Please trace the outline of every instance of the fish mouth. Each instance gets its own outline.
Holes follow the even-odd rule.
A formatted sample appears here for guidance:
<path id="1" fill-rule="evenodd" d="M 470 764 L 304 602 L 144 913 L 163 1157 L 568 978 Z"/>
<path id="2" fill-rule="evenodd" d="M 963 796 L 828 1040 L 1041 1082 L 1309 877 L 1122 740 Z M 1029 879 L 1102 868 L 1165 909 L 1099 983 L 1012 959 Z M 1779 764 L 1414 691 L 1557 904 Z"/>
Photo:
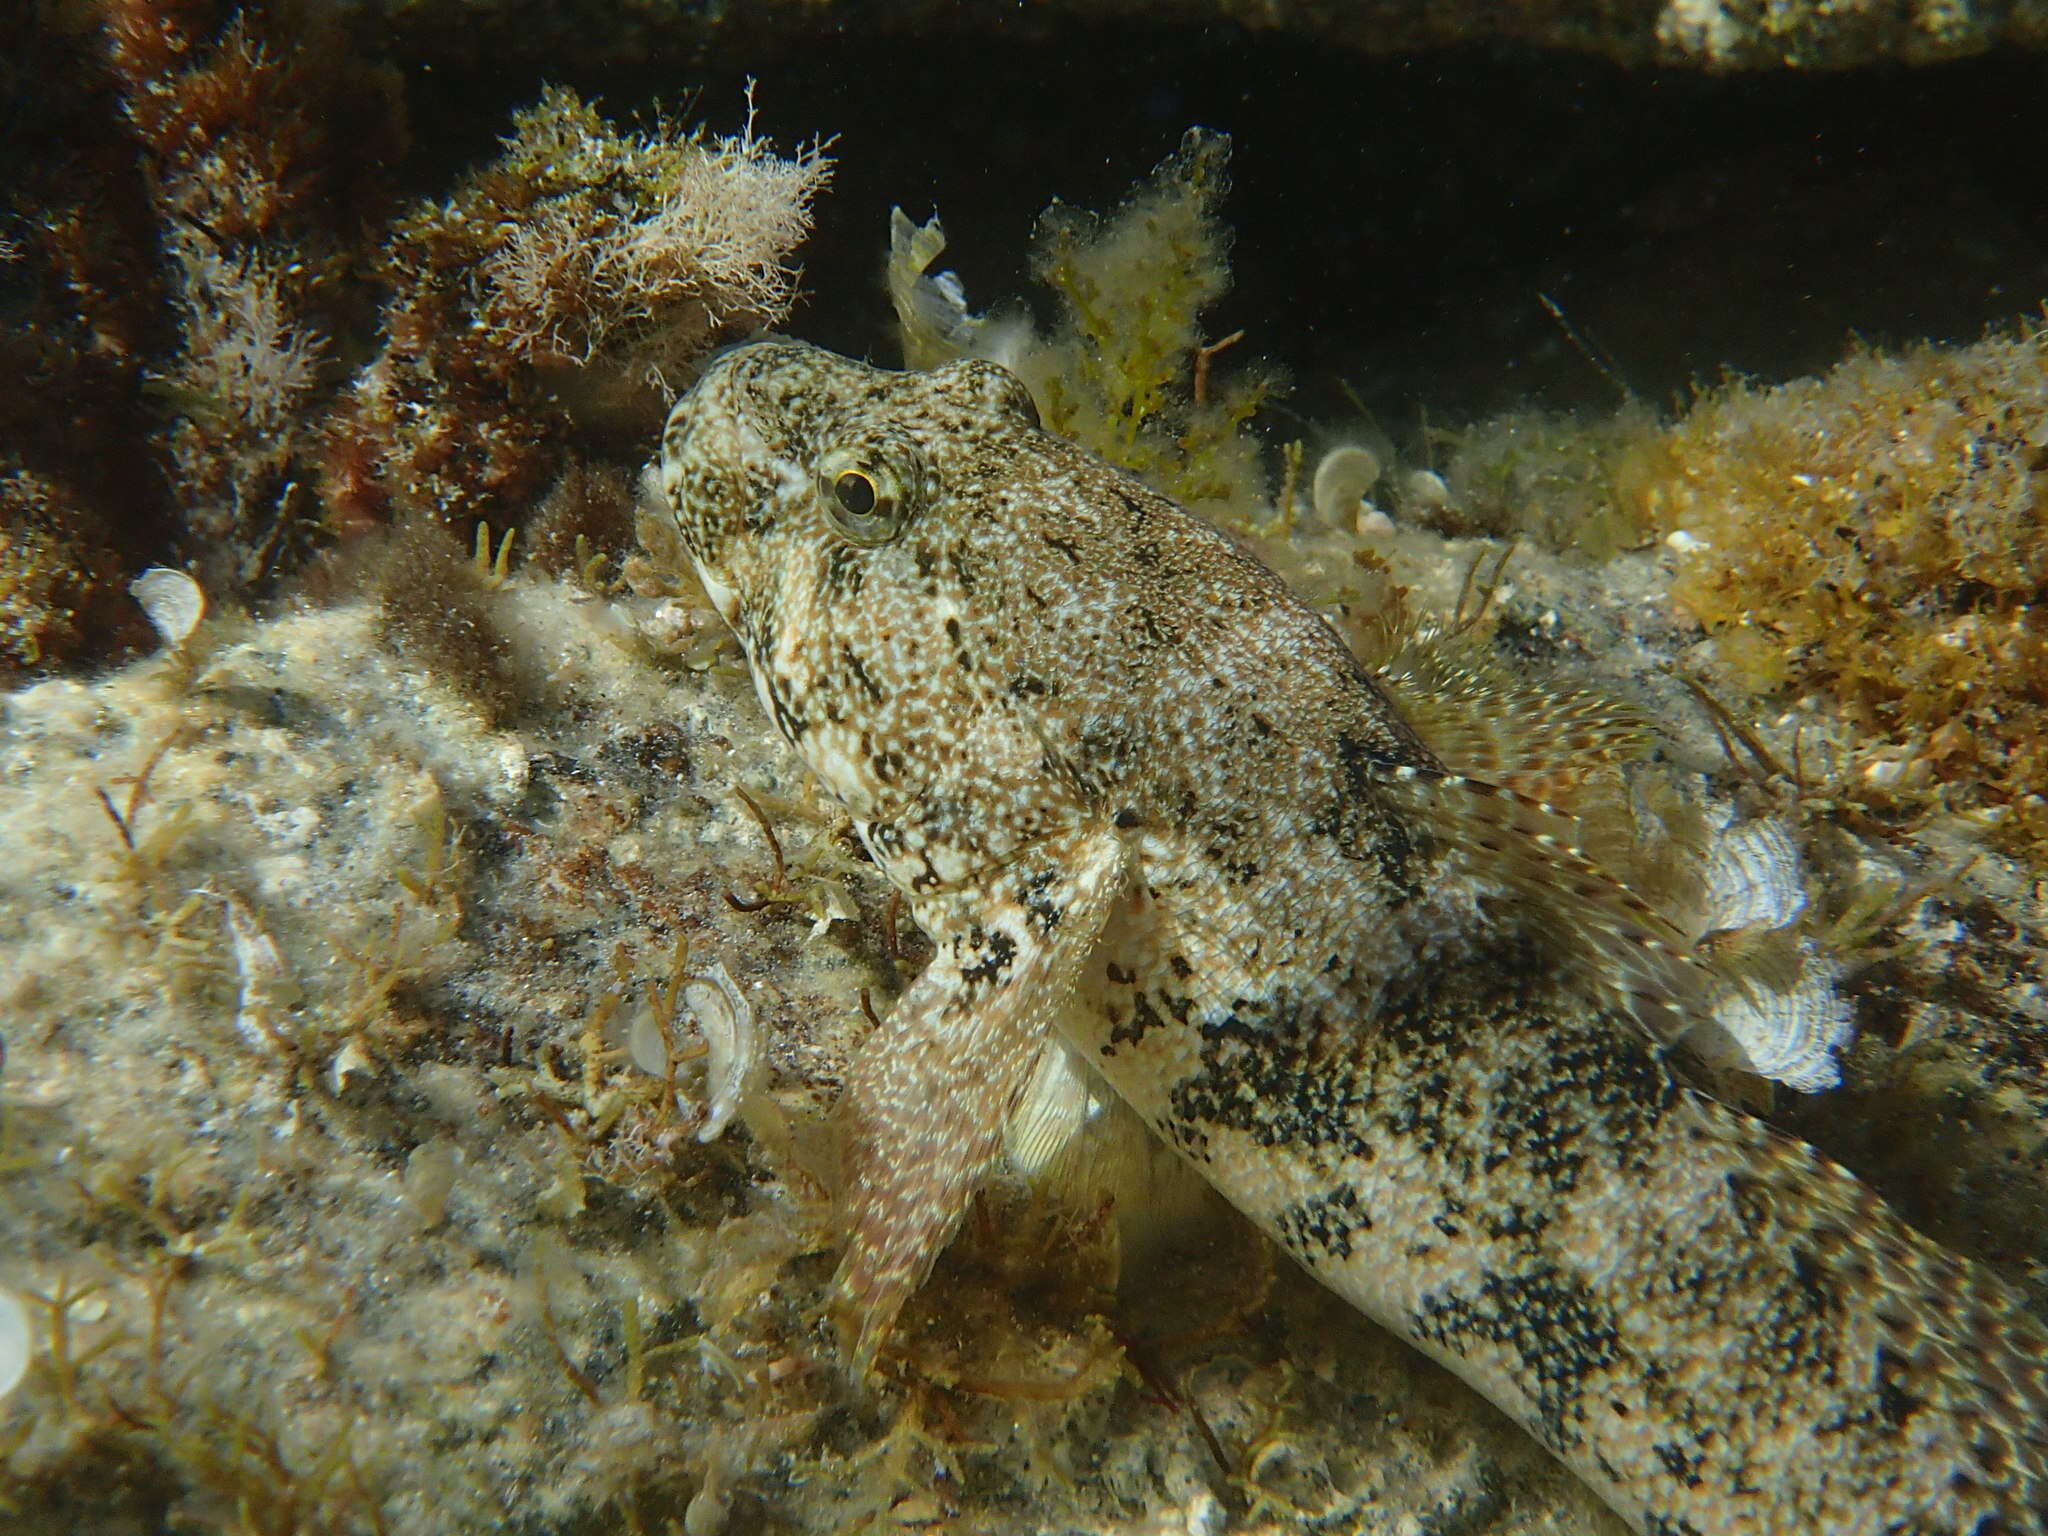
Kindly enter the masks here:
<path id="1" fill-rule="evenodd" d="M 739 598 L 737 590 L 710 571 L 704 562 L 692 559 L 698 582 L 722 619 L 738 634 Z"/>

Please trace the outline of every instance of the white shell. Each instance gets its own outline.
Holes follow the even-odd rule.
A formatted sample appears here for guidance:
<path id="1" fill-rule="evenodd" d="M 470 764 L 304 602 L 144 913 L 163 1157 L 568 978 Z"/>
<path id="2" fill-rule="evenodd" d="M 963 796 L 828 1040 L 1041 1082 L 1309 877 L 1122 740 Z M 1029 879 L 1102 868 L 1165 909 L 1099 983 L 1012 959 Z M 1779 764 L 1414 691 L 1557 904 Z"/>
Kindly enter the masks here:
<path id="1" fill-rule="evenodd" d="M 1403 477 L 1401 484 L 1404 505 L 1421 510 L 1436 511 L 1446 508 L 1450 502 L 1449 488 L 1441 476 L 1431 470 L 1415 470 Z"/>
<path id="2" fill-rule="evenodd" d="M 1714 1020 L 1733 1042 L 1738 1066 L 1802 1092 L 1817 1092 L 1837 1086 L 1841 1079 L 1835 1052 L 1852 1038 L 1854 1020 L 1836 990 L 1839 968 L 1807 947 L 1802 952 L 1802 970 L 1792 989 L 1783 991 L 1756 984 L 1732 992 L 1714 1007 Z"/>
<path id="3" fill-rule="evenodd" d="M 0 1286 L 0 1400 L 4 1400 L 18 1385 L 25 1375 L 32 1351 L 32 1340 L 28 1313 L 20 1297 L 10 1290 Z"/>
<path id="4" fill-rule="evenodd" d="M 1781 928 L 1794 921 L 1807 905 L 1799 855 L 1781 822 L 1764 819 L 1726 826 L 1716 836 L 1706 872 L 1706 932 L 1751 928 Z"/>
<path id="5" fill-rule="evenodd" d="M 1840 968 L 1806 940 L 1798 948 L 1799 972 L 1788 987 L 1776 987 L 1752 976 L 1731 987 L 1711 1004 L 1712 1019 L 1725 1039 L 1703 1043 L 1709 1051 L 1746 1070 L 1806 1093 L 1837 1087 L 1841 1074 L 1835 1054 L 1853 1035 L 1853 1018 L 1835 989 Z M 1716 835 L 1706 871 L 1705 936 L 1743 930 L 1779 930 L 1795 923 L 1808 904 L 1799 852 L 1781 821 L 1763 819 L 1726 825 Z"/>
<path id="6" fill-rule="evenodd" d="M 763 1044 L 749 1005 L 720 962 L 685 984 L 680 1001 L 695 1019 L 707 1045 L 707 1118 L 696 1139 L 703 1143 L 716 1139 L 740 1110 L 764 1063 Z"/>
<path id="7" fill-rule="evenodd" d="M 1331 449 L 1319 460 L 1312 483 L 1311 500 L 1317 516 L 1331 527 L 1350 529 L 1359 514 L 1364 498 L 1381 477 L 1382 461 L 1370 450 L 1360 446 L 1347 445 Z"/>
<path id="8" fill-rule="evenodd" d="M 206 601 L 200 585 L 185 571 L 153 566 L 139 575 L 129 584 L 129 591 L 144 611 L 166 646 L 174 650 L 187 640 L 205 615 Z"/>

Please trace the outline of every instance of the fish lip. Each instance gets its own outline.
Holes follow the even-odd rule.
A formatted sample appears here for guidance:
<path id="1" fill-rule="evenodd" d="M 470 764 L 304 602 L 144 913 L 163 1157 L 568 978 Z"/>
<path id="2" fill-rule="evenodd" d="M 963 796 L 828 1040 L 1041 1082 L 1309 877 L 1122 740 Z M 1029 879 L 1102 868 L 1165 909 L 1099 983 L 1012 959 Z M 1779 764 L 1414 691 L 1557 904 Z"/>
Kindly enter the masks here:
<path id="1" fill-rule="evenodd" d="M 693 556 L 692 561 L 699 582 L 716 611 L 737 637 L 741 632 L 739 616 L 740 604 L 737 588 L 725 580 L 722 574 L 709 571 L 704 564 Z"/>
<path id="2" fill-rule="evenodd" d="M 786 336 L 763 333 L 718 347 L 701 360 L 694 382 L 675 400 L 665 428 L 663 458 L 673 461 L 687 460 L 701 449 L 720 461 L 778 457 L 763 424 L 775 403 L 754 387 L 761 371 L 775 367 L 778 355 L 802 346 Z M 746 646 L 742 622 L 747 585 L 742 572 L 745 528 L 721 529 L 709 509 L 691 506 L 692 485 L 679 475 L 669 498 L 672 519 L 684 529 L 694 572 L 713 608 Z M 698 528 L 711 547 L 702 549 L 689 530 Z"/>

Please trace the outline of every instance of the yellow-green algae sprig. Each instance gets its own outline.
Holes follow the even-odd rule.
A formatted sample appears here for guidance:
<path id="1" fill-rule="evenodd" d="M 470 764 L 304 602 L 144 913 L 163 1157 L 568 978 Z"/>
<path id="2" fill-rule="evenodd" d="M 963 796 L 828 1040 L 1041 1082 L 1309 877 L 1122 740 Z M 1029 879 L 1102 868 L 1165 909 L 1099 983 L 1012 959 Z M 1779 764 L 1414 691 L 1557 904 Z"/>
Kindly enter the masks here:
<path id="1" fill-rule="evenodd" d="M 908 366 L 928 366 L 969 352 L 1005 363 L 1027 383 L 1047 428 L 1082 444 L 1206 515 L 1242 529 L 1265 522 L 1270 514 L 1261 443 L 1249 424 L 1279 384 L 1272 369 L 1218 362 L 1242 337 L 1207 340 L 1202 318 L 1230 288 L 1229 231 L 1220 214 L 1228 188 L 1229 136 L 1192 127 L 1177 148 L 1106 215 L 1055 201 L 1041 215 L 1032 238 L 1031 271 L 1056 300 L 1055 324 L 1044 334 L 1016 318 L 972 316 L 954 275 L 930 270 L 946 246 L 937 218 L 919 228 L 898 212 L 893 220 L 889 280 Z"/>

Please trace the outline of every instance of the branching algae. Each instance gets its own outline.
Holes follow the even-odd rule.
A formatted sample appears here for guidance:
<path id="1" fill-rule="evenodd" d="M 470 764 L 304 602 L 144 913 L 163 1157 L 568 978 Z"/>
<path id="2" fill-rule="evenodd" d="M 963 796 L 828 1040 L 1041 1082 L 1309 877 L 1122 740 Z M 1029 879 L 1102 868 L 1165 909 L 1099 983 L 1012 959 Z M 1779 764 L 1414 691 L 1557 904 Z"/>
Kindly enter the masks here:
<path id="1" fill-rule="evenodd" d="M 972 316 L 954 275 L 929 271 L 946 246 L 936 219 L 921 228 L 895 213 L 889 279 L 909 366 L 925 366 L 969 355 L 1001 360 L 1029 386 L 1048 428 L 1137 473 L 1196 509 L 1243 522 L 1264 494 L 1257 444 L 1243 428 L 1275 387 L 1274 377 L 1252 370 L 1212 380 L 1212 360 L 1238 338 L 1205 342 L 1199 320 L 1227 292 L 1229 235 L 1218 213 L 1228 187 L 1229 139 L 1193 128 L 1176 151 L 1107 216 L 1055 202 L 1042 213 L 1033 237 L 1032 272 L 1057 300 L 1056 325 L 1043 336 L 1015 316 Z"/>

